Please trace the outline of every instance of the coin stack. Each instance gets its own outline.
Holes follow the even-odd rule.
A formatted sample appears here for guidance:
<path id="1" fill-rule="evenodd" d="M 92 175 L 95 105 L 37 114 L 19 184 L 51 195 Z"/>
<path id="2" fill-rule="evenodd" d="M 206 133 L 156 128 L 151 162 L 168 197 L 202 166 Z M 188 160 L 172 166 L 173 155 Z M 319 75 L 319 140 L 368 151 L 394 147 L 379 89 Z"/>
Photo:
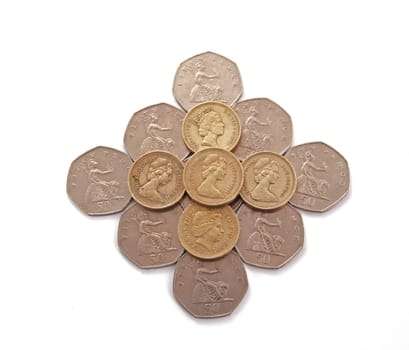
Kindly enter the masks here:
<path id="1" fill-rule="evenodd" d="M 107 147 L 97 147 L 84 153 L 72 162 L 67 178 L 67 192 L 72 201 L 85 213 L 91 215 L 104 215 L 118 212 L 128 207 L 121 215 L 118 231 L 118 245 L 122 253 L 140 268 L 155 268 L 176 263 L 173 287 L 175 298 L 193 316 L 211 318 L 229 315 L 238 305 L 247 291 L 248 283 L 243 263 L 265 268 L 280 268 L 291 260 L 303 247 L 304 233 L 302 217 L 295 207 L 311 211 L 323 212 L 331 208 L 345 196 L 349 188 L 349 171 L 347 162 L 339 152 L 322 142 L 313 142 L 291 147 L 292 125 L 290 116 L 277 104 L 266 98 L 255 98 L 237 102 L 242 93 L 242 81 L 236 64 L 223 56 L 210 52 L 205 52 L 182 62 L 176 73 L 173 86 L 174 98 L 187 113 L 164 102 L 144 108 L 133 115 L 125 131 L 124 142 L 127 153 Z"/>

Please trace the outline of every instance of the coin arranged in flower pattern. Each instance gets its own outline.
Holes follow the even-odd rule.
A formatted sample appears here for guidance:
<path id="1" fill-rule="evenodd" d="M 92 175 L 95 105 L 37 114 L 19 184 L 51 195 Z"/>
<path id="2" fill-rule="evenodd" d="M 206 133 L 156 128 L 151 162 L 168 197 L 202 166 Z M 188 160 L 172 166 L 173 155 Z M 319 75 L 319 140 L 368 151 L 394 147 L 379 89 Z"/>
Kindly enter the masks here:
<path id="1" fill-rule="evenodd" d="M 189 155 L 189 151 L 181 140 L 182 136 L 182 131 L 181 127 L 185 113 L 179 109 L 165 103 L 159 103 L 145 108 L 135 113 L 130 120 L 126 129 L 124 137 L 124 144 L 127 151 L 134 160 L 146 153 L 155 150 L 167 151 L 173 153 L 180 159 L 184 158 Z"/>
<path id="2" fill-rule="evenodd" d="M 150 210 L 135 203 L 122 214 L 119 222 L 118 233 L 118 245 L 122 254 L 138 266 L 142 268 L 152 268 L 165 266 L 174 264 L 183 252 L 183 248 L 179 242 L 177 230 L 179 217 L 182 213 L 182 208 L 178 205 L 162 210 Z"/>
<path id="3" fill-rule="evenodd" d="M 280 155 L 272 152 L 259 152 L 250 156 L 243 162 L 244 178 L 244 183 L 240 194 L 243 200 L 254 208 L 263 209 L 275 209 L 284 205 L 290 200 L 294 193 L 296 188 L 296 178 L 294 169 L 287 159 Z"/>
<path id="4" fill-rule="evenodd" d="M 187 253 L 178 260 L 174 274 L 173 287 L 174 296 L 181 305 L 190 313 L 194 316 L 200 318 L 212 318 L 230 315 L 242 300 L 248 289 L 248 284 L 246 272 L 243 264 L 235 252 L 230 252 L 229 254 L 221 258 L 213 260 L 204 260 L 198 259 Z"/>
<path id="5" fill-rule="evenodd" d="M 131 160 L 128 155 L 118 150 L 107 147 L 100 146 L 92 149 L 81 155 L 73 161 L 70 167 L 67 178 L 67 192 L 72 201 L 85 213 L 89 215 L 103 215 L 115 213 L 124 209 L 129 202 L 131 198 L 127 183 L 128 171 L 132 164 Z"/>
<path id="6" fill-rule="evenodd" d="M 290 149 L 286 156 L 294 167 L 297 175 L 297 190 L 289 202 L 295 206 L 307 210 L 321 212 L 328 210 L 340 201 L 348 193 L 350 180 L 348 163 L 344 157 L 337 151 L 323 142 L 312 142 L 307 144 L 298 145 Z"/>
<path id="7" fill-rule="evenodd" d="M 230 152 L 216 148 L 208 148 L 194 154 L 185 165 L 183 175 L 183 179 L 186 190 L 189 195 L 193 200 L 205 205 L 216 206 L 226 204 L 234 200 L 239 193 L 243 183 L 243 169 L 241 164 L 237 158 Z"/>
<path id="8" fill-rule="evenodd" d="M 146 268 L 163 266 L 177 262 L 173 288 L 175 297 L 188 312 L 197 317 L 213 318 L 230 314 L 243 298 L 248 287 L 246 274 L 240 258 L 231 250 L 234 244 L 245 262 L 259 267 L 278 268 L 291 260 L 303 246 L 303 222 L 297 210 L 286 204 L 289 199 L 291 204 L 303 209 L 322 212 L 329 209 L 347 195 L 350 180 L 348 164 L 341 154 L 323 142 L 314 142 L 293 147 L 285 154 L 289 161 L 279 155 L 286 152 L 291 142 L 292 126 L 290 117 L 280 106 L 265 98 L 257 98 L 240 102 L 230 108 L 242 95 L 242 83 L 238 67 L 227 58 L 211 52 L 206 52 L 187 59 L 179 67 L 174 78 L 173 93 L 177 102 L 189 113 L 182 122 L 184 112 L 165 103 L 154 105 L 136 112 L 129 122 L 124 138 L 125 147 L 135 163 L 124 153 L 107 147 L 97 147 L 85 153 L 72 162 L 67 179 L 67 192 L 72 201 L 84 212 L 90 215 L 103 215 L 124 210 L 132 195 L 137 202 L 122 214 L 118 231 L 118 244 L 122 253 L 139 267 Z M 187 253 L 180 257 L 183 248 L 178 235 L 184 238 L 183 245 L 202 260 Z M 243 166 L 227 149 L 234 152 L 243 161 Z M 189 196 L 209 206 L 204 207 L 191 200 Z M 187 161 L 185 172 L 179 158 Z M 186 147 L 197 153 L 191 157 Z M 184 195 L 184 182 L 188 187 L 188 194 Z M 238 211 L 239 220 L 232 210 Z M 175 223 L 179 218 L 176 235 Z M 238 240 L 239 225 L 242 231 Z M 173 205 L 180 200 L 180 205 Z"/>
<path id="9" fill-rule="evenodd" d="M 290 261 L 302 248 L 304 240 L 304 231 L 302 218 L 298 211 L 289 205 L 286 205 L 278 209 L 270 211 L 255 209 L 243 204 L 238 211 L 238 217 L 240 225 L 240 233 L 236 248 L 244 262 L 256 266 L 266 268 L 277 268 L 281 267 Z"/>
<path id="10" fill-rule="evenodd" d="M 228 151 L 232 150 L 238 144 L 241 134 L 241 125 L 239 117 L 235 111 L 225 104 L 214 102 L 205 102 L 194 107 L 187 113 L 182 125 L 182 133 L 184 141 L 187 146 L 191 151 L 195 152 L 201 149 L 209 147 L 215 147 L 224 149 Z"/>
<path id="11" fill-rule="evenodd" d="M 223 56 L 210 52 L 207 52 L 194 56 L 181 63 L 177 70 L 174 80 L 173 87 L 173 94 L 178 103 L 186 110 L 188 110 L 197 104 L 208 101 L 213 101 L 222 102 L 231 105 L 241 96 L 243 90 L 241 77 L 238 68 L 235 63 Z"/>
<path id="12" fill-rule="evenodd" d="M 292 139 L 292 124 L 291 117 L 278 105 L 272 101 L 266 98 L 253 98 L 255 99 L 244 100 L 237 103 L 233 108 L 239 116 L 242 124 L 242 135 L 239 143 L 233 152 L 242 161 L 251 154 L 262 151 L 269 151 L 281 154 L 288 150 Z"/>
<path id="13" fill-rule="evenodd" d="M 179 159 L 174 155 L 168 152 L 160 151 L 153 151 L 143 155 L 136 160 L 129 172 L 128 182 L 130 191 L 133 197 L 137 202 L 145 207 L 153 209 L 161 209 L 169 207 L 178 202 L 182 197 L 185 191 L 183 183 L 183 165 Z"/>
<path id="14" fill-rule="evenodd" d="M 227 254 L 236 244 L 239 234 L 239 225 L 237 216 L 231 207 L 226 205 L 213 208 L 194 203 L 186 208 L 180 218 L 178 226 L 178 233 L 180 242 L 185 249 L 191 254 L 199 258 L 206 259 L 213 259 Z"/>

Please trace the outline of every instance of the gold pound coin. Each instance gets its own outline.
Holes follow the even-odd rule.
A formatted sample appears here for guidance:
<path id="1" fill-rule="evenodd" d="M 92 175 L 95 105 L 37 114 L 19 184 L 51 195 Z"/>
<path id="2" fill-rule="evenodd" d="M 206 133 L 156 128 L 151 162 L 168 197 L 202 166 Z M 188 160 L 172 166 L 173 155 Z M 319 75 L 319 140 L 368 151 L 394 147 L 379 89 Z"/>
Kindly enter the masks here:
<path id="1" fill-rule="evenodd" d="M 194 152 L 207 147 L 215 147 L 224 149 L 228 151 L 232 150 L 238 143 L 241 135 L 241 123 L 237 114 L 232 108 L 225 104 L 217 102 L 206 102 L 195 106 L 186 115 L 182 127 L 182 134 L 184 141 L 188 148 Z"/>
<path id="2" fill-rule="evenodd" d="M 178 229 L 179 240 L 182 246 L 191 254 L 196 257 L 204 259 L 211 259 L 220 257 L 230 252 L 237 242 L 239 234 L 239 224 L 237 216 L 229 205 L 213 208 L 206 207 L 196 203 L 194 203 L 185 209 L 179 220 Z"/>
<path id="3" fill-rule="evenodd" d="M 280 155 L 272 152 L 260 152 L 252 155 L 245 159 L 243 163 L 244 177 L 244 183 L 240 194 L 243 200 L 254 208 L 261 209 L 273 209 L 278 208 L 286 204 L 292 197 L 296 188 L 296 177 L 294 168 L 287 159 Z"/>
<path id="4" fill-rule="evenodd" d="M 216 148 L 206 148 L 194 154 L 186 163 L 183 174 L 183 181 L 187 192 L 193 200 L 204 205 L 215 206 L 221 205 L 229 203 L 235 199 L 241 190 L 243 183 L 243 169 L 240 162 L 232 153 L 222 149 Z"/>
<path id="5" fill-rule="evenodd" d="M 145 207 L 152 209 L 160 209 L 169 207 L 178 202 L 184 194 L 183 175 L 183 165 L 179 159 L 174 155 L 168 152 L 162 151 L 154 151 L 145 154 L 136 160 L 129 172 L 128 177 L 128 186 L 133 198 L 140 204 Z"/>

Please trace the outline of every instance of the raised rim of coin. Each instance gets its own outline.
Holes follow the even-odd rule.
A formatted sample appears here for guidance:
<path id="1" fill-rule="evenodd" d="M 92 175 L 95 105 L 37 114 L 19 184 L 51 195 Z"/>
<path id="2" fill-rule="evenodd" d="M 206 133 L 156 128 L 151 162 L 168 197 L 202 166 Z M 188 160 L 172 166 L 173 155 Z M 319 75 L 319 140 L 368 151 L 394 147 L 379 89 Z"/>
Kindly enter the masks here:
<path id="1" fill-rule="evenodd" d="M 288 203 L 294 194 L 297 186 L 297 179 L 295 170 L 291 163 L 283 156 L 274 152 L 265 151 L 252 154 L 243 161 L 244 183 L 240 192 L 240 195 L 244 202 L 253 207 L 258 209 L 269 210 L 279 208 Z M 286 167 L 290 177 L 291 177 L 290 182 L 291 187 L 289 192 L 281 200 L 277 200 L 274 202 L 254 200 L 248 198 L 252 195 L 246 185 L 246 172 L 247 168 L 254 159 L 254 158 L 258 158 L 263 155 L 273 157 L 277 160 L 281 162 L 281 168 L 283 165 Z M 272 169 L 260 169 L 260 175 L 264 177 L 272 174 L 263 174 L 264 170 L 269 171 Z M 257 186 L 260 184 L 260 191 L 264 191 L 265 194 L 266 189 L 261 187 L 261 180 L 252 191 L 253 192 L 255 191 Z M 266 186 L 268 190 L 272 182 Z M 268 204 L 257 204 L 257 202 L 264 203 Z M 285 194 L 283 192 L 282 196 Z"/>
<path id="2" fill-rule="evenodd" d="M 236 111 L 231 107 L 224 103 L 212 101 L 200 103 L 194 106 L 187 112 L 182 124 L 182 134 L 183 140 L 186 145 L 192 152 L 196 152 L 202 149 L 209 147 L 214 147 L 224 149 L 228 151 L 232 150 L 236 147 L 240 140 L 242 129 L 240 118 Z M 233 116 L 237 129 L 235 133 L 233 132 L 232 142 L 229 142 L 225 147 L 213 146 L 201 146 L 197 147 L 193 142 L 189 141 L 189 137 L 186 137 L 189 133 L 188 129 L 190 124 L 196 124 L 193 120 L 194 116 L 197 111 L 206 107 L 207 106 L 211 107 L 213 105 L 219 108 L 223 108 L 227 109 L 229 113 Z M 214 137 L 217 138 L 217 135 Z"/>
<path id="3" fill-rule="evenodd" d="M 185 192 L 185 188 L 183 182 L 183 163 L 173 154 L 169 152 L 165 151 L 151 151 L 140 156 L 133 164 L 128 173 L 128 187 L 133 199 L 138 203 L 143 206 L 150 209 L 164 209 L 176 204 L 183 196 Z M 132 173 L 135 167 L 140 163 L 146 158 L 150 157 L 155 154 L 162 155 L 162 156 L 170 158 L 174 161 L 179 168 L 180 174 L 180 189 L 173 199 L 168 201 L 163 204 L 149 204 L 148 200 L 143 200 L 133 189 L 131 185 L 132 179 Z M 150 203 L 155 202 L 151 200 Z M 143 186 L 147 185 L 145 183 Z M 156 181 L 159 182 L 159 179 Z"/>

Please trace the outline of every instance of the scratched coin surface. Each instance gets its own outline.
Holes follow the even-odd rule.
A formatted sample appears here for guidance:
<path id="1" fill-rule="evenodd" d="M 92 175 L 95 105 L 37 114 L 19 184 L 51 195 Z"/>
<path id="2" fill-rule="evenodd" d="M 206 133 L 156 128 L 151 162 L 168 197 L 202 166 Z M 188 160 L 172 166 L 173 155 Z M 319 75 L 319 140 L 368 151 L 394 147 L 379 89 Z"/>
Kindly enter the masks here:
<path id="1" fill-rule="evenodd" d="M 213 101 L 222 102 L 230 105 L 237 101 L 241 95 L 243 90 L 242 81 L 237 65 L 233 62 L 225 57 L 211 52 L 206 52 L 201 54 L 194 56 L 181 63 L 177 70 L 174 80 L 173 87 L 173 94 L 178 103 L 186 110 L 188 110 L 198 103 L 209 101 Z"/>
<path id="2" fill-rule="evenodd" d="M 215 206 L 226 204 L 234 200 L 242 188 L 243 180 L 243 169 L 241 164 L 237 158 L 231 153 L 222 149 L 212 148 L 208 148 L 195 153 L 189 160 L 185 166 L 183 174 L 183 179 L 187 193 L 195 201 L 205 205 Z"/>
<path id="3" fill-rule="evenodd" d="M 68 174 L 66 187 L 68 195 L 78 208 L 88 215 L 102 215 L 115 213 L 124 209 L 129 202 L 131 198 L 127 183 L 128 172 L 132 164 L 132 162 L 128 155 L 118 150 L 107 147 L 99 146 L 86 152 L 74 160 L 71 165 Z"/>
<path id="4" fill-rule="evenodd" d="M 296 207 L 312 211 L 322 212 L 328 210 L 341 200 L 348 193 L 350 180 L 349 169 L 347 161 L 341 154 L 331 147 L 322 142 L 312 142 L 307 144 L 298 145 L 290 149 L 286 156 L 294 167 L 297 175 L 297 188 L 295 193 L 290 202 Z"/>
<path id="5" fill-rule="evenodd" d="M 138 266 L 142 268 L 154 268 L 174 264 L 183 252 L 183 248 L 179 242 L 177 231 L 178 219 L 182 213 L 182 209 L 179 204 L 167 209 L 154 211 L 143 207 L 136 203 L 121 214 L 118 230 L 118 245 L 122 254 Z"/>
<path id="6" fill-rule="evenodd" d="M 239 225 L 237 216 L 231 207 L 226 205 L 214 208 L 207 207 L 194 203 L 185 209 L 179 219 L 178 230 L 179 239 L 183 247 L 191 254 L 199 258 L 206 259 L 213 259 L 225 255 L 233 248 L 237 241 L 239 233 Z"/>
<path id="7" fill-rule="evenodd" d="M 174 274 L 173 287 L 174 296 L 179 303 L 191 314 L 196 317 L 203 318 L 212 318 L 230 315 L 242 300 L 245 295 L 248 288 L 248 284 L 247 277 L 244 266 L 237 254 L 231 251 L 229 254 L 221 258 L 213 260 L 204 260 L 198 259 L 187 253 L 186 253 L 178 260 Z"/>
<path id="8" fill-rule="evenodd" d="M 162 209 L 173 205 L 181 199 L 184 193 L 183 176 L 183 164 L 176 156 L 168 152 L 162 151 L 153 151 L 143 155 L 136 160 L 129 172 L 128 182 L 130 191 L 133 197 L 137 202 L 145 207 L 153 209 Z"/>
<path id="9" fill-rule="evenodd" d="M 243 200 L 254 208 L 263 209 L 273 209 L 278 208 L 284 205 L 290 200 L 294 193 L 296 188 L 296 178 L 294 169 L 287 159 L 280 155 L 272 152 L 259 152 L 250 156 L 243 162 L 244 178 L 244 183 L 240 194 Z"/>
<path id="10" fill-rule="evenodd" d="M 179 109 L 165 103 L 159 103 L 145 108 L 135 113 L 129 121 L 124 137 L 124 144 L 128 153 L 134 160 L 146 153 L 155 150 L 159 150 L 171 152 L 181 159 L 187 156 L 189 152 L 182 140 L 182 132 L 181 130 L 183 119 L 186 114 Z"/>
<path id="11" fill-rule="evenodd" d="M 188 148 L 194 152 L 207 147 L 215 147 L 224 149 L 228 151 L 232 150 L 238 144 L 241 134 L 241 122 L 236 112 L 231 108 L 224 104 L 216 102 L 205 102 L 194 107 L 187 113 L 182 125 L 182 131 L 183 139 Z"/>
<path id="12" fill-rule="evenodd" d="M 233 107 L 239 116 L 242 124 L 242 135 L 239 143 L 233 152 L 242 161 L 251 154 L 262 151 L 269 151 L 282 154 L 289 148 L 292 138 L 292 124 L 291 117 L 278 105 L 272 101 L 266 98 L 257 98 L 253 99 L 245 100 L 239 102 Z"/>
<path id="13" fill-rule="evenodd" d="M 288 204 L 275 210 L 269 211 L 254 209 L 245 204 L 243 204 L 238 211 L 238 217 L 240 225 L 240 233 L 236 248 L 244 262 L 256 266 L 266 268 L 277 268 L 281 267 L 287 263 L 302 249 L 304 241 L 304 231 L 302 218 L 299 212 Z"/>

